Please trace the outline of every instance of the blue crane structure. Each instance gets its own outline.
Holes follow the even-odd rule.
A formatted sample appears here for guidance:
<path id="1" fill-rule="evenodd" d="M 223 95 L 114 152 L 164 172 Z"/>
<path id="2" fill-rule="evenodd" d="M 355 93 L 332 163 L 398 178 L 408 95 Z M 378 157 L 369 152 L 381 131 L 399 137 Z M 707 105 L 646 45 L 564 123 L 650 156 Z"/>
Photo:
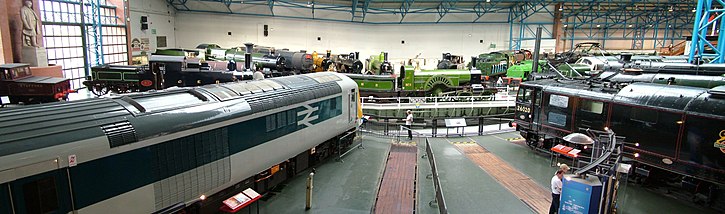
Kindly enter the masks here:
<path id="1" fill-rule="evenodd" d="M 689 62 L 695 62 L 697 57 L 715 57 L 709 63 L 724 63 L 725 47 L 725 39 L 719 32 L 721 28 L 725 27 L 725 23 L 723 17 L 725 10 L 725 3 L 721 0 L 698 0 L 697 6 L 694 10 L 696 15 L 695 16 L 693 31 L 689 55 Z M 707 35 L 717 35 L 717 43 L 713 43 L 707 39 Z M 709 48 L 712 52 L 707 52 Z"/>

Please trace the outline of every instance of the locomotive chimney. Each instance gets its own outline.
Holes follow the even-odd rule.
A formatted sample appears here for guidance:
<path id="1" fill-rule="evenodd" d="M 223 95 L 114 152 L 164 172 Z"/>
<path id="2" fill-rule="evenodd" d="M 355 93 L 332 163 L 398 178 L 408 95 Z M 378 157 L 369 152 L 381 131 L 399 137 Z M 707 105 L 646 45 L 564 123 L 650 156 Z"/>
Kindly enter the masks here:
<path id="1" fill-rule="evenodd" d="M 630 53 L 623 53 L 620 55 L 622 62 L 626 63 L 630 63 L 631 62 L 632 54 Z"/>
<path id="2" fill-rule="evenodd" d="M 360 56 L 359 52 L 355 52 L 355 59 L 359 60 L 359 54 Z"/>
<path id="3" fill-rule="evenodd" d="M 388 53 L 386 52 L 383 53 L 384 57 L 385 58 L 383 58 L 386 63 L 388 60 Z"/>
<path id="4" fill-rule="evenodd" d="M 251 43 L 245 43 L 246 50 L 245 57 L 245 69 L 250 70 L 251 70 L 252 57 L 253 45 L 255 44 Z"/>
<path id="5" fill-rule="evenodd" d="M 326 58 L 328 58 L 328 60 L 331 56 L 331 50 L 327 50 L 326 53 Z"/>
<path id="6" fill-rule="evenodd" d="M 471 69 L 476 69 L 477 57 L 473 56 L 472 58 L 471 56 L 471 65 L 472 65 Z"/>

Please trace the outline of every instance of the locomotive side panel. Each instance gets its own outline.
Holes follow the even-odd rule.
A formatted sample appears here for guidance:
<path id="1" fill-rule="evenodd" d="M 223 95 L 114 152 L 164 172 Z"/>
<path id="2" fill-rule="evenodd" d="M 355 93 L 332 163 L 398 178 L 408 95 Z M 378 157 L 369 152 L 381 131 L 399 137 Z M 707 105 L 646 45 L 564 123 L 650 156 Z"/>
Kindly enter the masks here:
<path id="1" fill-rule="evenodd" d="M 639 148 L 634 150 L 641 153 L 641 159 L 650 161 L 652 163 L 662 163 L 662 158 L 667 158 L 675 161 L 680 129 L 683 124 L 682 119 L 683 114 L 679 112 L 675 112 L 637 106 L 632 106 L 620 104 L 614 104 L 612 109 L 611 128 L 617 135 L 626 137 L 626 141 L 634 143 L 639 143 Z M 642 157 L 646 155 L 653 157 Z"/>
<path id="2" fill-rule="evenodd" d="M 575 105 L 577 101 L 576 97 L 562 94 L 551 93 L 544 91 L 542 99 L 542 103 L 543 107 L 539 116 L 534 118 L 535 121 L 540 118 L 542 126 L 546 133 L 552 133 L 551 136 L 562 136 L 572 132 L 572 123 L 574 119 L 573 111 L 571 111 L 577 107 Z"/>
<path id="3" fill-rule="evenodd" d="M 679 152 L 679 160 L 689 165 L 698 165 L 702 166 L 706 169 L 697 171 L 685 169 L 681 169 L 683 172 L 696 173 L 701 177 L 705 177 L 717 181 L 721 181 L 725 180 L 725 154 L 725 119 L 716 119 L 692 115 L 688 115 L 687 118 L 683 137 Z"/>
<path id="4" fill-rule="evenodd" d="M 587 128 L 598 130 L 604 129 L 607 125 L 609 110 L 610 103 L 600 100 L 591 99 L 583 98 L 579 98 L 578 104 L 578 108 L 576 108 L 576 118 L 574 126 L 577 129 L 582 128 L 586 129 Z"/>

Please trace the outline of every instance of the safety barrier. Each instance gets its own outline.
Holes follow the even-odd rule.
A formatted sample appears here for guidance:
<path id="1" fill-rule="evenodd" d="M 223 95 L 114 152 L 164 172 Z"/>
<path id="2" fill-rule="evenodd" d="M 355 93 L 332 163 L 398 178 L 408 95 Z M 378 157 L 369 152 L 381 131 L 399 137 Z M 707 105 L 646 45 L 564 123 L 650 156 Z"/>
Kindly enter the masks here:
<path id="1" fill-rule="evenodd" d="M 468 136 L 473 135 L 483 135 L 492 132 L 515 130 L 509 124 L 513 125 L 513 114 L 498 114 L 494 115 L 471 117 L 462 117 L 470 126 L 460 128 L 464 131 L 456 135 Z M 407 131 L 397 127 L 404 125 L 404 118 L 372 118 L 365 121 L 361 127 L 362 131 L 367 134 L 375 135 L 384 138 L 388 138 L 399 139 L 399 136 L 407 134 Z M 418 136 L 435 137 L 444 137 L 446 129 L 444 120 L 450 118 L 427 118 L 423 119 L 415 119 L 412 125 L 413 130 Z M 465 131 L 475 129 L 475 132 Z"/>
<path id="2" fill-rule="evenodd" d="M 338 157 L 335 159 L 340 162 L 343 162 L 342 158 L 349 153 L 357 148 L 364 149 L 363 142 L 361 138 L 359 137 L 362 132 L 362 130 L 359 125 L 355 130 L 347 132 L 339 138 L 338 137 L 337 147 L 338 152 L 337 150 Z M 351 141 L 351 145 L 350 148 L 346 151 L 342 152 L 342 148 L 343 142 L 348 139 L 352 140 Z"/>

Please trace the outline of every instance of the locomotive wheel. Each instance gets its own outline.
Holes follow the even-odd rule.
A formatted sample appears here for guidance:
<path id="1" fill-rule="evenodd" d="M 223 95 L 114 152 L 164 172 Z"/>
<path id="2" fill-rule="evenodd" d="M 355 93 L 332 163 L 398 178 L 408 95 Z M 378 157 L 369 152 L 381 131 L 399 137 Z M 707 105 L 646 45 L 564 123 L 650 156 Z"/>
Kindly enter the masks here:
<path id="1" fill-rule="evenodd" d="M 103 85 L 96 85 L 91 88 L 91 92 L 95 95 L 98 96 L 102 96 L 108 94 L 110 90 L 109 89 L 109 88 Z"/>
<path id="2" fill-rule="evenodd" d="M 534 135 L 528 135 L 530 136 L 526 138 L 526 145 L 530 147 L 533 151 L 534 150 L 539 146 L 538 140 L 538 136 Z"/>
<path id="3" fill-rule="evenodd" d="M 445 76 L 441 75 L 437 75 L 428 79 L 425 84 L 425 87 L 430 90 L 433 91 L 437 88 L 434 87 L 442 87 L 441 90 L 443 90 L 447 87 L 452 86 L 452 82 Z M 438 94 L 443 91 L 440 91 Z"/>
<path id="4" fill-rule="evenodd" d="M 432 97 L 440 96 L 445 90 L 446 86 L 442 84 L 437 84 L 433 86 L 429 92 L 429 96 L 434 96 Z"/>

